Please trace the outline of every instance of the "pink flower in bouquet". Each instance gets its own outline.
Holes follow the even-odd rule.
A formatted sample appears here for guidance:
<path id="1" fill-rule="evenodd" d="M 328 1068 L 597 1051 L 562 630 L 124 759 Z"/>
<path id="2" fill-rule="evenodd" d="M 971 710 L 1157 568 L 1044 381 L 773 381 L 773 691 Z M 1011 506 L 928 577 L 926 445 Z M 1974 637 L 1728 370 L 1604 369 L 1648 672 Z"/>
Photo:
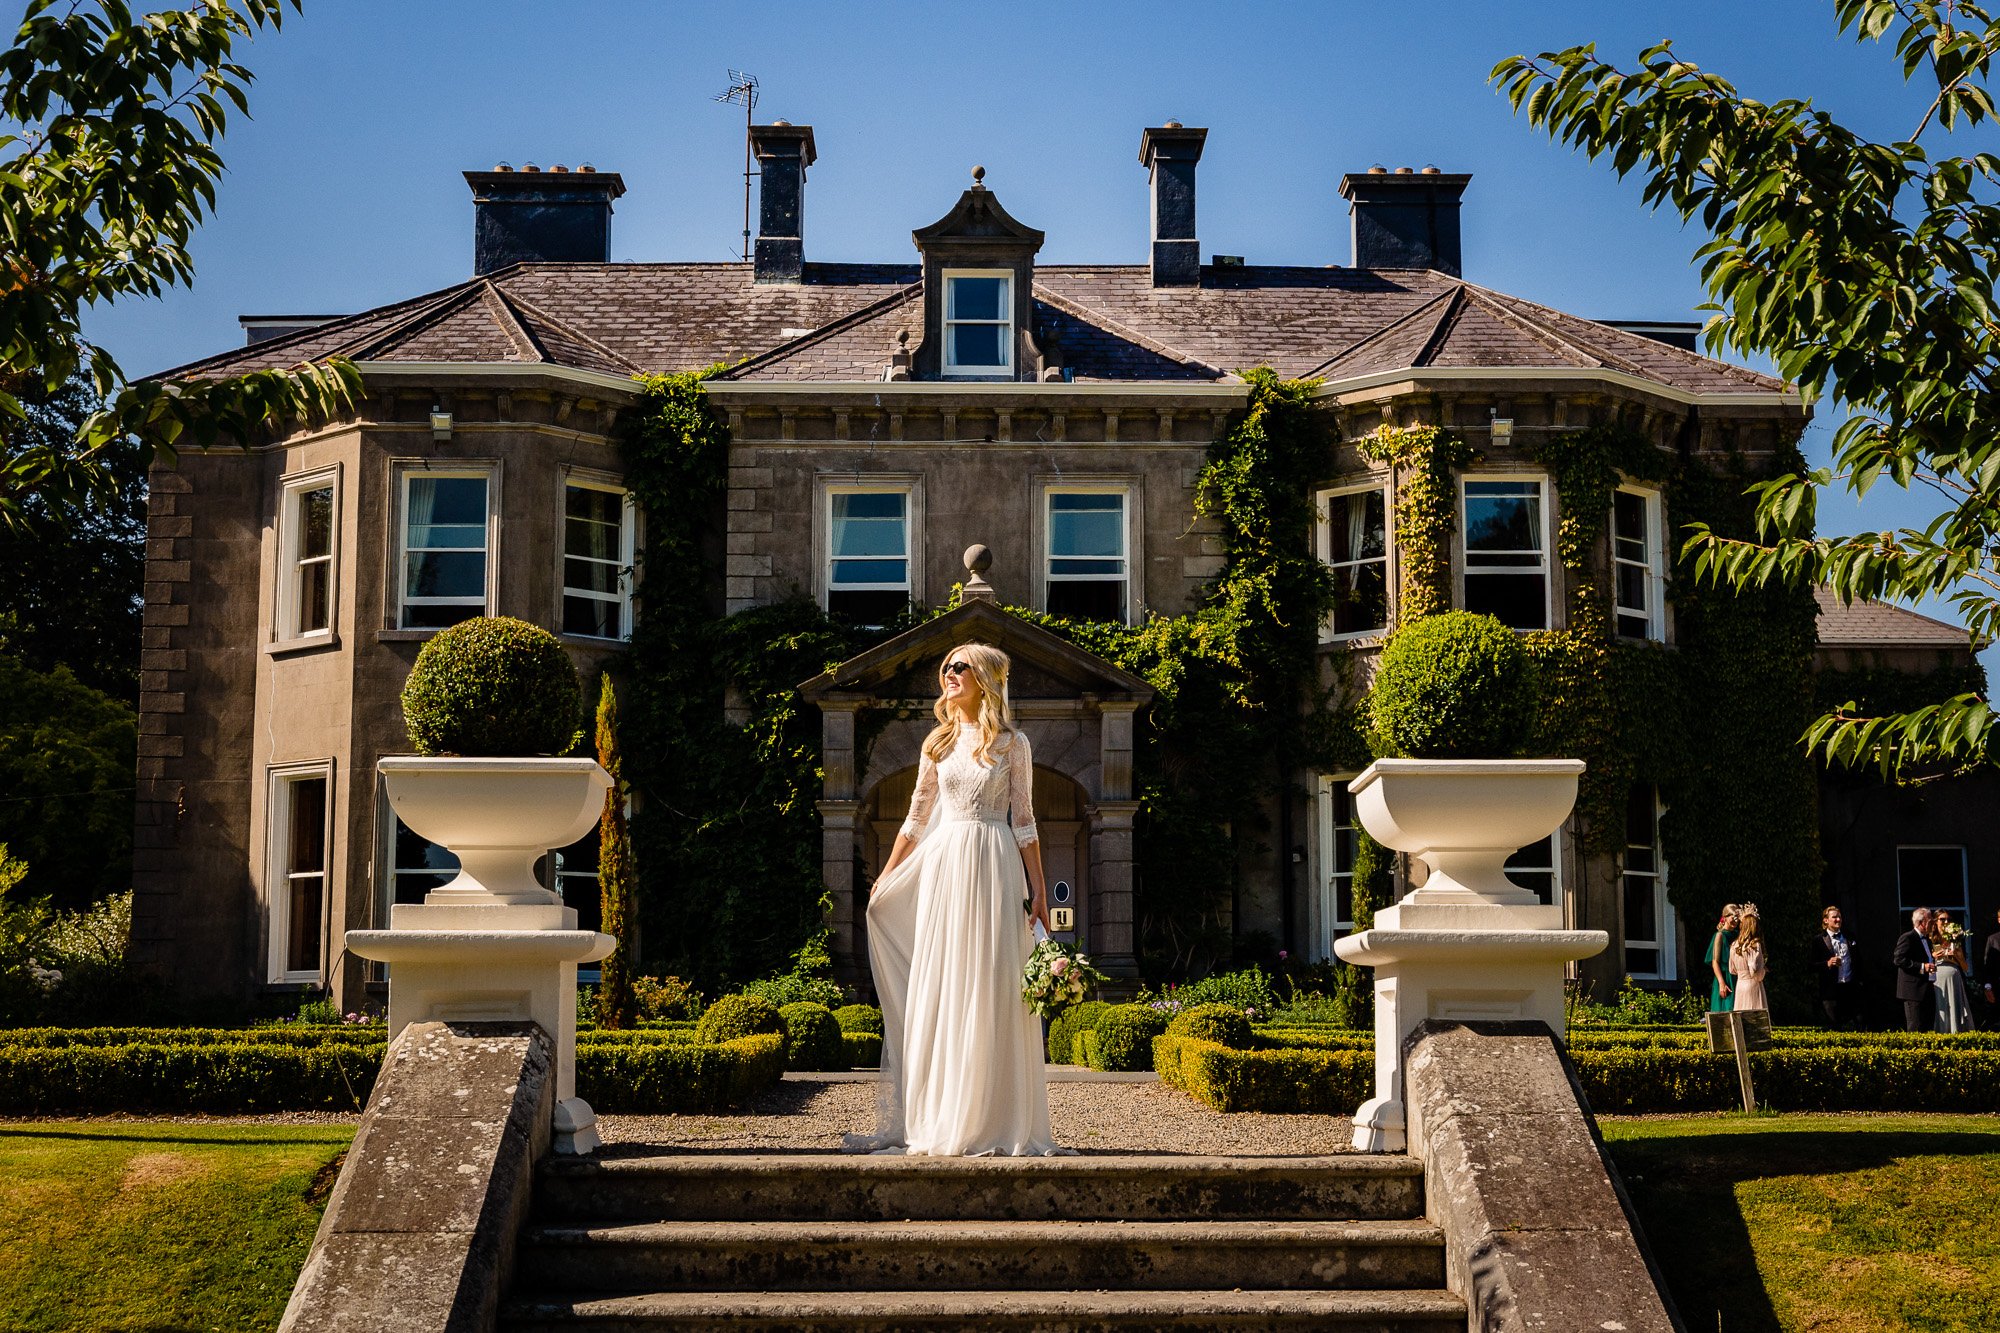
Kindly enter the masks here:
<path id="1" fill-rule="evenodd" d="M 1051 971 L 1056 975 L 1060 976 L 1068 970 L 1070 960 L 1066 957 L 1058 957 L 1051 963 Z"/>

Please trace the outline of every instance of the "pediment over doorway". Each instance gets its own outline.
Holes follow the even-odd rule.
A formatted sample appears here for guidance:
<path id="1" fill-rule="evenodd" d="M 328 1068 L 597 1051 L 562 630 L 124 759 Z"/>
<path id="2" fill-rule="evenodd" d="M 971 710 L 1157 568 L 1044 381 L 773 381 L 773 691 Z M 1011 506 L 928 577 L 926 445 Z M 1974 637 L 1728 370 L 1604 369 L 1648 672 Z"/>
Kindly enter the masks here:
<path id="1" fill-rule="evenodd" d="M 984 641 L 1004 650 L 1012 660 L 1008 693 L 1013 701 L 1090 698 L 1144 706 L 1155 693 L 1148 683 L 1066 640 L 984 601 L 971 601 L 860 654 L 799 686 L 802 696 L 815 703 L 841 696 L 867 696 L 878 700 L 931 699 L 937 694 L 936 667 L 950 648 L 970 640 Z"/>

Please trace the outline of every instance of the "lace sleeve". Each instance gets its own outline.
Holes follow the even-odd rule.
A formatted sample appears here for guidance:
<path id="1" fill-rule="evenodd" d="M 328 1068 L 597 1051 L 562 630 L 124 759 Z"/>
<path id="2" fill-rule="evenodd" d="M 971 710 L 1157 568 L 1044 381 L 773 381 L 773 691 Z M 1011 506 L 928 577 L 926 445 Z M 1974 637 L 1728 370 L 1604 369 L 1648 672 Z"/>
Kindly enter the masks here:
<path id="1" fill-rule="evenodd" d="M 926 753 L 920 760 L 919 771 L 908 815 L 899 831 L 899 836 L 907 838 L 913 843 L 920 841 L 929 823 L 938 798 L 939 784 L 935 762 Z"/>
<path id="2" fill-rule="evenodd" d="M 1039 840 L 1032 804 L 1032 757 L 1028 739 L 1017 731 L 1011 738 L 1009 749 L 1011 826 L 1018 847 L 1024 847 Z"/>

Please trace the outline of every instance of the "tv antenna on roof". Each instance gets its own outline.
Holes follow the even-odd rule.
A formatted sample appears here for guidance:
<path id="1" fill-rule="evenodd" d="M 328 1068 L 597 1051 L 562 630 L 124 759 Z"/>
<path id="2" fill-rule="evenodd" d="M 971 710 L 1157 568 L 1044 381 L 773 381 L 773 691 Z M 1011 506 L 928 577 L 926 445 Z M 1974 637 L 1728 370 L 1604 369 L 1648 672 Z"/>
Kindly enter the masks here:
<path id="1" fill-rule="evenodd" d="M 713 97 L 714 101 L 727 104 L 740 104 L 745 108 L 746 126 L 744 188 L 744 217 L 742 259 L 747 263 L 752 259 L 750 222 L 751 211 L 752 180 L 755 173 L 750 134 L 760 84 L 754 75 L 733 68 L 728 71 L 729 87 Z"/>

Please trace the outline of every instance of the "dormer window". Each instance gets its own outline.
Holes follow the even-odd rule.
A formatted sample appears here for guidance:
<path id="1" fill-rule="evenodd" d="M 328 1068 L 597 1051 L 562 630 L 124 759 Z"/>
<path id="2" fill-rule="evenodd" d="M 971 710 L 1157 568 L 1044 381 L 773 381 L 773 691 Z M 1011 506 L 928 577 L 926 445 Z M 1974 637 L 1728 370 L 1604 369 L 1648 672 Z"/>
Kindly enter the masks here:
<path id="1" fill-rule="evenodd" d="M 944 373 L 949 376 L 1011 376 L 1013 372 L 1013 323 L 1012 274 L 1005 270 L 972 270 L 946 273 L 945 336 Z"/>

